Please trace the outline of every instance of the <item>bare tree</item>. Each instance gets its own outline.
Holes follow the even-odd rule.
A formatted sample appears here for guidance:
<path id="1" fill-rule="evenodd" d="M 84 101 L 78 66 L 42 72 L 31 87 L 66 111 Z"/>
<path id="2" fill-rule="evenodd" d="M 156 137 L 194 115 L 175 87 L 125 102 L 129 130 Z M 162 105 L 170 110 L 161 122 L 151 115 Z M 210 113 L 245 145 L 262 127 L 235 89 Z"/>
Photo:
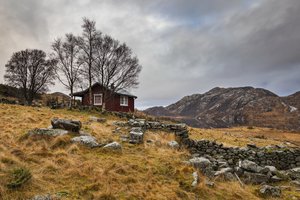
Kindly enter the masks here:
<path id="1" fill-rule="evenodd" d="M 54 52 L 54 57 L 57 61 L 57 66 L 56 71 L 57 77 L 62 84 L 70 91 L 71 98 L 70 107 L 74 106 L 73 105 L 73 95 L 74 89 L 79 80 L 79 79 L 81 72 L 81 67 L 82 63 L 79 59 L 80 53 L 80 49 L 78 45 L 77 44 L 77 38 L 72 34 L 66 34 L 65 38 L 65 42 L 60 39 L 55 40 L 52 45 L 52 48 Z"/>
<path id="2" fill-rule="evenodd" d="M 78 45 L 82 51 L 81 59 L 83 64 L 83 71 L 84 75 L 88 78 L 89 88 L 89 102 L 91 106 L 92 104 L 92 87 L 91 89 L 93 78 L 93 67 L 95 51 L 95 47 L 97 38 L 101 36 L 101 32 L 97 31 L 95 25 L 95 21 L 90 20 L 84 17 L 83 22 L 83 26 L 82 24 L 83 31 L 82 36 L 78 38 Z"/>
<path id="3" fill-rule="evenodd" d="M 4 77 L 8 84 L 15 87 L 22 89 L 24 98 L 27 104 L 30 105 L 39 92 L 40 93 L 47 91 L 50 84 L 52 84 L 55 77 L 55 67 L 56 61 L 52 59 L 47 59 L 45 51 L 35 49 L 31 50 L 27 49 L 14 53 L 11 58 L 5 66 L 6 68 L 6 72 Z"/>
<path id="4" fill-rule="evenodd" d="M 138 77 L 142 67 L 141 66 L 136 56 L 133 55 L 132 51 L 125 43 L 121 44 L 116 40 L 109 36 L 106 35 L 102 37 L 98 37 L 96 41 L 96 52 L 94 62 L 95 79 L 102 84 L 102 86 L 108 90 L 103 91 L 105 100 L 110 99 L 113 93 L 122 89 L 127 89 L 138 86 Z M 105 110 L 105 102 L 103 106 Z"/>

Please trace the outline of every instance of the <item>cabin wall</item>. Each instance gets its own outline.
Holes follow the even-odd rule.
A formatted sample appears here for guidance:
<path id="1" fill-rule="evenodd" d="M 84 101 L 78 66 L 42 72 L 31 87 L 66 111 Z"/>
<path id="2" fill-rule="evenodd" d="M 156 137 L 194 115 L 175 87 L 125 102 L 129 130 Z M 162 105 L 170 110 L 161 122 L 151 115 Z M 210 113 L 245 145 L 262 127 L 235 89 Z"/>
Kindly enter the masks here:
<path id="1" fill-rule="evenodd" d="M 106 102 L 106 107 L 105 109 L 109 111 L 126 112 L 134 112 L 134 100 L 136 100 L 132 97 L 128 97 L 128 106 L 121 106 L 120 103 L 120 95 L 116 94 L 108 100 Z M 92 88 L 92 106 L 94 103 L 94 94 L 98 94 L 103 93 L 103 87 L 97 85 Z M 90 106 L 89 99 L 89 93 L 87 92 L 82 98 L 82 105 L 88 106 L 89 104 Z M 103 98 L 103 102 L 105 100 L 104 96 Z M 101 106 L 96 106 L 99 107 L 103 107 Z"/>

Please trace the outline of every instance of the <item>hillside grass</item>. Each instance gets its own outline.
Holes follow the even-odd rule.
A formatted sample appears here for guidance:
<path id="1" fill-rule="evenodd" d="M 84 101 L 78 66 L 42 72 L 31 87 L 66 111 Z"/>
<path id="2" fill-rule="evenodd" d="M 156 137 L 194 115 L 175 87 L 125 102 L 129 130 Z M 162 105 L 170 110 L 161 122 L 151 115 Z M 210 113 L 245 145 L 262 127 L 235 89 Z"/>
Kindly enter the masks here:
<path id="1" fill-rule="evenodd" d="M 204 184 L 205 177 L 201 176 L 199 185 L 195 188 L 191 187 L 193 168 L 183 163 L 189 158 L 189 153 L 185 150 L 174 150 L 167 147 L 166 143 L 174 138 L 173 134 L 160 131 L 146 131 L 145 140 L 152 139 L 154 143 L 145 143 L 141 145 L 133 145 L 126 143 L 122 143 L 122 153 L 104 151 L 100 149 L 92 149 L 79 145 L 70 143 L 70 135 L 52 138 L 42 137 L 23 137 L 27 132 L 34 128 L 49 127 L 51 119 L 55 117 L 79 120 L 83 122 L 83 130 L 90 133 L 100 141 L 119 141 L 119 134 L 128 134 L 128 129 L 122 128 L 121 133 L 117 134 L 111 132 L 116 128 L 112 125 L 113 121 L 121 119 L 108 115 L 102 116 L 95 112 L 84 112 L 65 110 L 53 110 L 46 108 L 37 108 L 22 106 L 0 104 L 0 199 L 8 200 L 15 199 L 29 199 L 35 195 L 54 194 L 62 199 L 151 199 L 155 200 L 166 199 L 246 199 L 258 199 L 256 192 L 257 186 L 247 186 L 243 188 L 236 182 L 226 182 L 216 181 L 213 189 Z M 213 130 L 191 129 L 191 137 L 213 139 L 233 145 L 238 145 L 237 141 L 228 136 L 220 138 L 224 130 Z M 16 171 L 21 173 L 22 180 L 18 186 L 14 188 L 7 187 Z M 290 199 L 294 196 L 300 197 L 292 186 L 290 191 L 283 191 L 283 199 Z M 89 116 L 105 117 L 108 121 L 106 123 L 88 122 Z M 225 129 L 231 133 L 240 134 L 244 137 L 250 132 L 246 129 Z M 295 142 L 299 137 L 286 133 L 287 137 L 295 138 Z M 240 145 L 245 144 L 243 138 L 237 138 L 242 141 Z M 265 143 L 270 143 L 267 139 Z"/>

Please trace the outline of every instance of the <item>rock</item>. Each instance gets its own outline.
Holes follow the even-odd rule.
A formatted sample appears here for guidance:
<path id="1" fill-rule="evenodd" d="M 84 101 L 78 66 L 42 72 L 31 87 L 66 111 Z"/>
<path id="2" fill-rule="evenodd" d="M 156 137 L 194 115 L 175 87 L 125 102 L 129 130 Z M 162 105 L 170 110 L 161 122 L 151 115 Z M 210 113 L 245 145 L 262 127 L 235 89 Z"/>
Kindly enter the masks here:
<path id="1" fill-rule="evenodd" d="M 195 187 L 199 184 L 198 183 L 199 177 L 197 172 L 193 172 L 192 177 L 193 175 L 193 179 L 192 186 Z"/>
<path id="2" fill-rule="evenodd" d="M 300 179 L 300 167 L 296 168 L 294 168 L 287 171 L 289 172 L 287 172 L 289 177 L 293 180 L 298 179 Z"/>
<path id="3" fill-rule="evenodd" d="M 68 134 L 68 131 L 60 129 L 51 129 L 45 128 L 41 128 L 39 129 L 34 129 L 28 132 L 28 135 L 31 136 L 37 135 L 46 136 L 59 136 Z"/>
<path id="4" fill-rule="evenodd" d="M 250 148 L 254 149 L 258 149 L 258 147 L 254 144 L 247 144 L 247 147 Z"/>
<path id="5" fill-rule="evenodd" d="M 240 167 L 247 171 L 254 172 L 258 173 L 259 172 L 262 170 L 262 167 L 258 166 L 255 162 L 247 160 L 244 160 L 240 162 Z"/>
<path id="6" fill-rule="evenodd" d="M 89 121 L 92 122 L 98 122 L 102 123 L 106 122 L 106 119 L 104 118 L 99 118 L 94 116 L 90 116 Z"/>
<path id="7" fill-rule="evenodd" d="M 113 142 L 108 144 L 107 144 L 102 148 L 107 149 L 118 150 L 122 150 L 122 149 L 121 145 L 117 142 Z"/>
<path id="8" fill-rule="evenodd" d="M 129 142 L 133 144 L 139 144 L 143 143 L 143 136 L 144 134 L 141 128 L 137 127 L 138 128 L 132 128 L 129 135 L 129 140 L 130 138 Z"/>
<path id="9" fill-rule="evenodd" d="M 278 170 L 277 171 L 276 167 L 272 166 L 266 166 L 263 168 L 267 168 L 274 176 L 276 174 Z"/>
<path id="10" fill-rule="evenodd" d="M 273 183 L 282 181 L 283 179 L 275 175 L 276 176 L 272 176 L 270 180 L 270 182 L 274 182 Z"/>
<path id="11" fill-rule="evenodd" d="M 145 127 L 146 123 L 146 120 L 144 119 L 130 119 L 128 122 L 129 125 L 135 127 Z"/>
<path id="12" fill-rule="evenodd" d="M 93 136 L 78 136 L 80 137 L 75 137 L 70 140 L 75 143 L 79 143 L 92 148 L 101 146 L 99 144 Z"/>
<path id="13" fill-rule="evenodd" d="M 74 132 L 79 132 L 79 129 L 80 131 L 82 125 L 80 121 L 70 120 L 54 118 L 54 119 L 51 120 L 51 124 L 54 129 L 62 129 Z"/>
<path id="14" fill-rule="evenodd" d="M 175 131 L 179 131 L 186 130 L 187 127 L 186 124 L 182 123 L 178 124 L 170 124 L 166 125 L 168 129 L 169 128 L 171 130 Z"/>
<path id="15" fill-rule="evenodd" d="M 179 148 L 179 144 L 175 141 L 170 141 L 169 143 L 168 141 L 168 146 L 171 148 L 178 149 Z"/>
<path id="16" fill-rule="evenodd" d="M 189 160 L 190 164 L 197 169 L 198 169 L 204 174 L 209 175 L 212 171 L 212 163 L 207 158 L 201 157 L 195 157 L 197 158 L 193 158 Z"/>
<path id="17" fill-rule="evenodd" d="M 267 185 L 263 185 L 259 190 L 259 192 L 260 196 L 265 197 L 280 197 L 281 195 L 281 189 L 278 187 L 271 186 Z"/>
<path id="18" fill-rule="evenodd" d="M 152 144 L 153 143 L 155 143 L 155 141 L 151 139 L 149 139 L 145 142 Z"/>
<path id="19" fill-rule="evenodd" d="M 46 194 L 48 195 L 37 195 L 30 199 L 33 200 L 52 200 L 53 199 L 50 194 Z"/>
<path id="20" fill-rule="evenodd" d="M 209 187 L 214 187 L 215 186 L 214 182 L 210 181 L 205 179 L 205 185 L 207 185 Z"/>
<path id="21" fill-rule="evenodd" d="M 267 183 L 269 181 L 269 177 L 266 175 L 258 173 L 256 173 L 246 172 L 248 171 L 244 172 L 244 179 L 245 183 L 256 184 Z"/>
<path id="22" fill-rule="evenodd" d="M 120 121 L 113 122 L 113 125 L 123 127 L 127 126 L 129 124 L 126 122 L 121 121 Z"/>
<path id="23" fill-rule="evenodd" d="M 291 181 L 290 183 L 296 186 L 300 187 L 300 180 L 293 180 L 295 181 Z"/>
<path id="24" fill-rule="evenodd" d="M 125 135 L 121 135 L 120 138 L 121 141 L 124 142 L 128 142 L 129 140 L 129 136 Z"/>
<path id="25" fill-rule="evenodd" d="M 219 171 L 215 172 L 214 176 L 224 175 L 226 173 L 231 172 L 234 170 L 232 168 L 228 167 L 226 168 L 221 168 Z"/>
<path id="26" fill-rule="evenodd" d="M 115 133 L 120 133 L 121 129 L 122 128 L 118 127 L 116 129 L 111 132 Z"/>

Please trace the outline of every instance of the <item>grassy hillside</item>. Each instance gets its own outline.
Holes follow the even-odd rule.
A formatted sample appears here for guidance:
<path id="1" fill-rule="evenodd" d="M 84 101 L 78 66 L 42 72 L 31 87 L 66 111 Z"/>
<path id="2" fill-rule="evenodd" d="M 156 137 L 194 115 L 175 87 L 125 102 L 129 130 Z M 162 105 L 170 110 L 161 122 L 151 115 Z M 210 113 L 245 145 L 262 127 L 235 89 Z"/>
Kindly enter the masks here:
<path id="1" fill-rule="evenodd" d="M 216 181 L 213 189 L 204 184 L 205 177 L 201 176 L 199 185 L 195 188 L 191 186 L 194 169 L 183 162 L 189 159 L 189 153 L 184 150 L 174 150 L 167 147 L 166 143 L 174 139 L 174 135 L 166 132 L 157 131 L 153 132 L 147 130 L 145 141 L 149 139 L 155 140 L 157 142 L 140 145 L 133 145 L 119 141 L 119 134 L 111 133 L 114 128 L 112 122 L 120 119 L 110 116 L 102 116 L 108 119 L 107 123 L 88 122 L 89 116 L 100 116 L 96 113 L 61 110 L 51 110 L 47 108 L 37 108 L 14 105 L 8 105 L 0 104 L 0 199 L 27 199 L 39 194 L 54 194 L 64 199 L 173 199 L 259 199 L 256 195 L 257 186 L 247 186 L 243 188 L 236 182 L 224 182 Z M 122 153 L 110 152 L 99 149 L 90 149 L 80 145 L 69 143 L 70 136 L 61 136 L 54 138 L 27 138 L 23 136 L 29 129 L 48 127 L 52 117 L 75 119 L 83 122 L 83 130 L 89 132 L 100 141 L 114 140 L 120 142 L 123 148 Z M 234 129 L 223 129 L 213 130 L 191 129 L 191 137 L 199 139 L 203 138 L 216 140 L 231 145 L 241 146 L 249 142 L 261 145 L 282 143 L 283 138 L 279 136 L 280 132 L 267 129 L 257 129 L 238 128 Z M 27 169 L 33 177 L 19 188 L 10 188 L 6 185 L 10 183 L 13 170 L 18 168 Z M 281 133 L 291 142 L 296 143 L 300 142 L 300 135 L 289 133 Z M 290 199 L 294 196 L 300 195 L 292 188 L 283 192 L 283 199 Z M 123 127 L 120 134 L 127 134 L 128 130 Z M 262 135 L 253 141 L 255 135 Z"/>

